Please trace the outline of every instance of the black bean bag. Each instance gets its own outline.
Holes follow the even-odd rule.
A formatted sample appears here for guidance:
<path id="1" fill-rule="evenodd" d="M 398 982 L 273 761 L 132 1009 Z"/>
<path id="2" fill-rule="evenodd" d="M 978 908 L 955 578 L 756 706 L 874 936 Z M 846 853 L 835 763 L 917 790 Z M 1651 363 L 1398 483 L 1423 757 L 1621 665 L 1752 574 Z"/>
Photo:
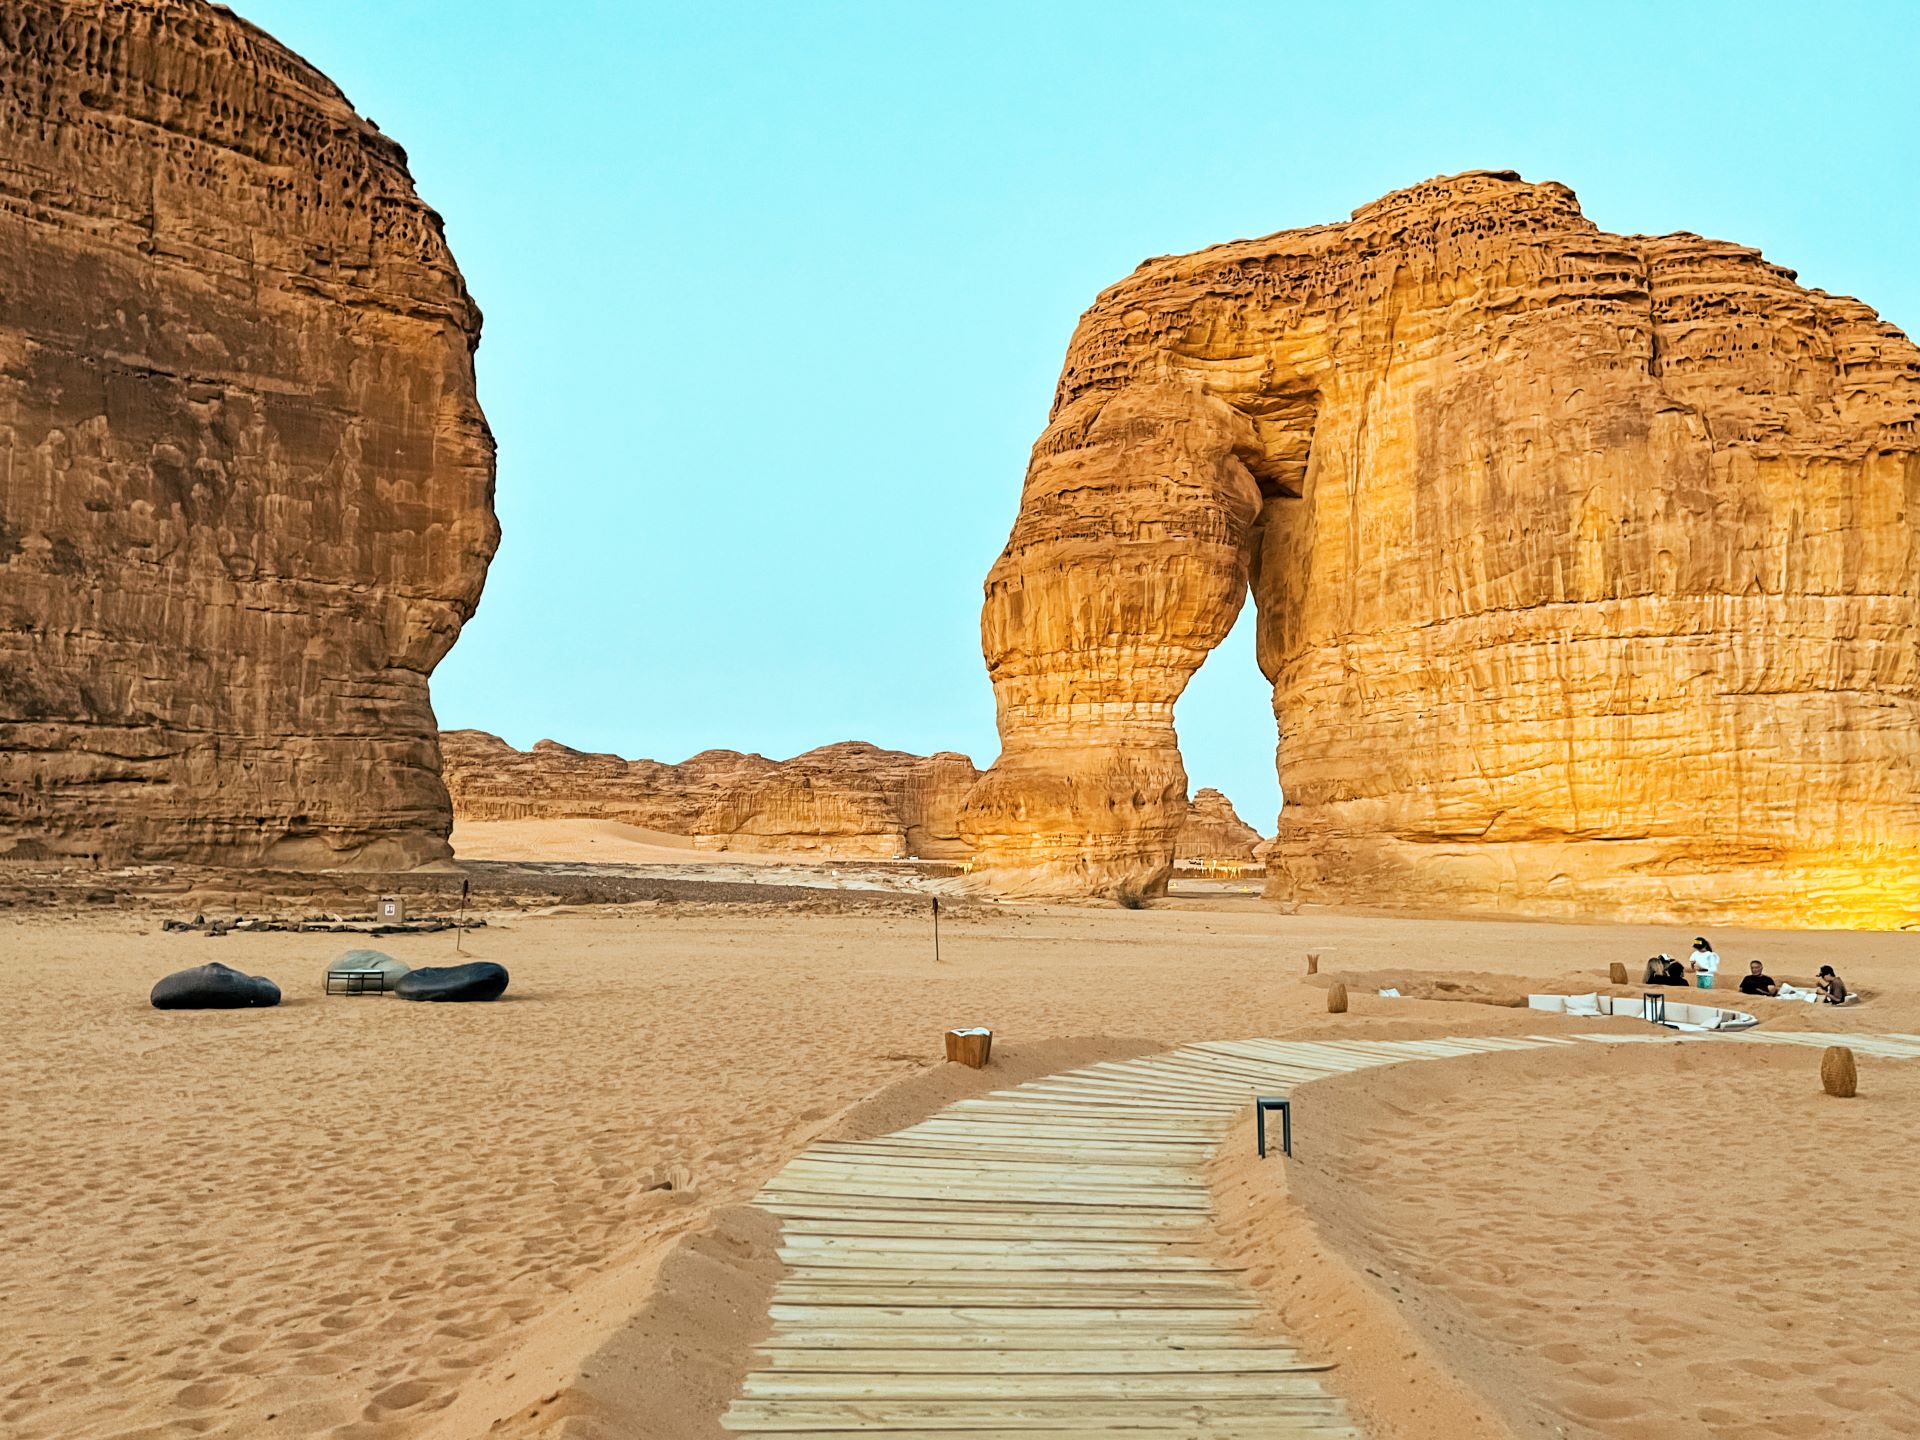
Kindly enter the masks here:
<path id="1" fill-rule="evenodd" d="M 499 997 L 507 988 L 509 975 L 505 967 L 493 962 L 474 962 L 450 967 L 424 967 L 411 970 L 394 985 L 392 993 L 401 999 L 425 1001 L 490 1001 Z"/>
<path id="2" fill-rule="evenodd" d="M 150 997 L 152 1007 L 160 1009 L 193 1009 L 265 1007 L 277 1005 L 281 999 L 281 992 L 275 983 L 263 977 L 252 977 L 216 961 L 166 976 L 153 987 Z"/>

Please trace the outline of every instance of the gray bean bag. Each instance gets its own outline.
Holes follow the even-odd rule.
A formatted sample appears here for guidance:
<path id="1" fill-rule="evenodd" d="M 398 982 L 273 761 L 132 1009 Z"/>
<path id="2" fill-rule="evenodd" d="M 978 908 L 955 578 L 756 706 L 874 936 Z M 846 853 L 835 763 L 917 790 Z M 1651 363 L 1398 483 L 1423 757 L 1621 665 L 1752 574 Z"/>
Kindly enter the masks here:
<path id="1" fill-rule="evenodd" d="M 402 999 L 426 1001 L 490 1001 L 499 997 L 508 986 L 509 974 L 505 967 L 493 962 L 475 962 L 451 967 L 424 967 L 413 970 L 401 979 L 394 988 L 395 995 Z"/>
<path id="2" fill-rule="evenodd" d="M 392 991 L 400 979 L 410 973 L 411 967 L 384 953 L 373 949 L 357 948 L 345 952 L 326 967 L 329 973 L 338 970 L 378 970 L 384 974 L 384 989 Z"/>
<path id="3" fill-rule="evenodd" d="M 150 997 L 152 1007 L 160 1009 L 245 1008 L 274 1006 L 280 1002 L 281 992 L 273 982 L 263 977 L 251 977 L 216 961 L 166 976 L 153 987 Z"/>

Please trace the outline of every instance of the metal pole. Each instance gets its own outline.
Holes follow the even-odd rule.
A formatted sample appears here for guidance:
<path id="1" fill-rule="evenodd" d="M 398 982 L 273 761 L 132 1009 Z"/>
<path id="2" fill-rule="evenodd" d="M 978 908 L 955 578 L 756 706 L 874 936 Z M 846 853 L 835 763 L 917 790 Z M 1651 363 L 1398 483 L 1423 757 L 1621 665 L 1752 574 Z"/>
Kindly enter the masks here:
<path id="1" fill-rule="evenodd" d="M 464 920 L 471 880 L 463 879 L 458 920 L 456 928 L 456 952 L 463 955 Z"/>
<path id="2" fill-rule="evenodd" d="M 933 945 L 935 962 L 940 963 L 939 938 L 939 900 L 937 895 L 932 898 Z"/>

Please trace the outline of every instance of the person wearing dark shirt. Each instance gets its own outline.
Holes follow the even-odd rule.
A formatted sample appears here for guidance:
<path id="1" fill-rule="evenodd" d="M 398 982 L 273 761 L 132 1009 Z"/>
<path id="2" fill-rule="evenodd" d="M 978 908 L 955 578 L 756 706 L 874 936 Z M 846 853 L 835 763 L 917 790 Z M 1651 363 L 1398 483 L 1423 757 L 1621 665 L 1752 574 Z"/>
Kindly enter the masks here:
<path id="1" fill-rule="evenodd" d="M 1823 1002 L 1834 1004 L 1842 1004 L 1846 1001 L 1848 994 L 1847 986 L 1829 965 L 1820 966 L 1816 987 Z"/>
<path id="2" fill-rule="evenodd" d="M 1750 961 L 1749 974 L 1742 978 L 1740 988 L 1741 994 L 1752 995 L 1777 996 L 1779 988 L 1778 983 L 1765 974 L 1760 960 Z"/>
<path id="3" fill-rule="evenodd" d="M 1687 987 L 1689 983 L 1684 965 L 1669 955 L 1663 953 L 1648 959 L 1646 963 L 1643 983 L 1653 985 L 1663 985 Z"/>

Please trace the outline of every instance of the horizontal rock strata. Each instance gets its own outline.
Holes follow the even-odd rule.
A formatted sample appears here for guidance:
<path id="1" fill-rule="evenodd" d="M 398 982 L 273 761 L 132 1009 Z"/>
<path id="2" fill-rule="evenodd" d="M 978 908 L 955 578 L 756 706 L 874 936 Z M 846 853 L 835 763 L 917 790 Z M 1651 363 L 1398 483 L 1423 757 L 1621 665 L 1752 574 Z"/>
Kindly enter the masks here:
<path id="1" fill-rule="evenodd" d="M 731 751 L 707 751 L 678 764 L 581 752 L 544 739 L 524 753 L 482 730 L 451 730 L 442 735 L 447 780 L 458 816 L 464 819 L 580 818 L 609 819 L 692 839 L 702 850 L 810 854 L 847 858 L 963 859 L 967 852 L 957 839 L 958 810 L 980 773 L 966 756 L 947 751 L 924 757 L 853 741 L 824 746 L 782 762 Z"/>
<path id="2" fill-rule="evenodd" d="M 1253 594 L 1261 668 L 1272 682 L 1286 810 L 1269 858 L 1269 893 L 1288 899 L 1560 915 L 1865 925 L 1920 921 L 1920 572 L 1920 350 L 1861 302 L 1809 289 L 1749 248 L 1688 234 L 1620 237 L 1598 229 L 1564 186 L 1479 171 L 1403 189 L 1335 223 L 1150 261 L 1097 299 L 1075 332 L 1008 546 L 989 574 L 981 629 L 1004 749 L 962 816 L 979 872 L 1003 888 L 1074 893 L 1164 885 L 1176 848 L 1185 782 L 1172 724 L 1174 700 Z"/>
<path id="3" fill-rule="evenodd" d="M 401 148 L 360 117 L 326 77 L 226 9 L 192 0 L 10 0 L 0 8 L 0 586 L 0 855 L 398 867 L 445 856 L 451 812 L 441 780 L 427 678 L 475 608 L 495 541 L 492 441 L 475 396 L 473 355 L 481 324 L 433 213 L 415 195 Z"/>
<path id="4" fill-rule="evenodd" d="M 1193 795 L 1186 818 L 1176 835 L 1174 858 L 1177 863 L 1252 863 L 1257 849 L 1262 843 L 1262 836 L 1239 816 L 1227 796 L 1215 788 L 1202 788 Z"/>

